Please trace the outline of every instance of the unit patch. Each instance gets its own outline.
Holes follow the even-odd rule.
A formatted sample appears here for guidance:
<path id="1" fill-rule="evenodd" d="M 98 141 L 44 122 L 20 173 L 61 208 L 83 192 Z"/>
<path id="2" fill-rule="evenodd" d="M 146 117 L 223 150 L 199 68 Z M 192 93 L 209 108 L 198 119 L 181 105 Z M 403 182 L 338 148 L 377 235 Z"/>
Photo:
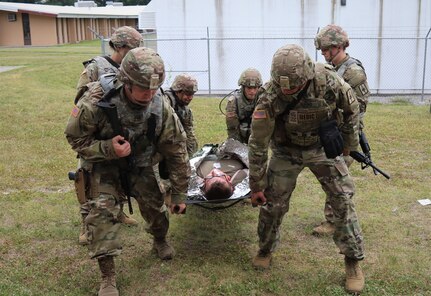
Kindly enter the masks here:
<path id="1" fill-rule="evenodd" d="M 359 85 L 358 84 L 357 88 L 363 96 L 366 95 L 370 94 L 369 93 L 369 90 L 367 85 L 364 83 L 363 83 Z"/>
<path id="2" fill-rule="evenodd" d="M 354 101 L 355 103 L 355 96 L 354 98 L 352 91 L 353 93 L 352 89 L 348 89 L 347 94 L 346 92 L 346 97 L 347 95 L 349 105 L 351 105 Z"/>

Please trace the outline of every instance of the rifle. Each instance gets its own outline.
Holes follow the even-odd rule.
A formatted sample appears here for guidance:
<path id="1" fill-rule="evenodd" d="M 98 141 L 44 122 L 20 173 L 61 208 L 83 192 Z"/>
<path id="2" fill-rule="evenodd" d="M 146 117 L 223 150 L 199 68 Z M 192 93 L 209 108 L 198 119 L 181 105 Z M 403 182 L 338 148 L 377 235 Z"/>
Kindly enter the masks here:
<path id="1" fill-rule="evenodd" d="M 390 179 L 390 175 L 389 175 L 380 169 L 371 161 L 370 157 L 369 157 L 362 153 L 357 151 L 351 151 L 350 154 L 351 157 L 360 163 L 361 163 L 361 168 L 364 169 L 368 167 L 368 166 L 372 167 L 375 172 L 375 174 L 379 173 L 385 177 L 386 179 Z"/>
<path id="2" fill-rule="evenodd" d="M 120 179 L 121 185 L 127 198 L 129 213 L 133 215 L 133 210 L 131 200 L 131 190 L 130 181 L 128 173 L 133 165 L 132 160 L 130 156 L 116 160 L 118 163 Z M 102 100 L 97 103 L 97 106 L 101 108 L 105 113 L 113 129 L 115 135 L 120 135 L 124 137 L 118 115 L 116 104 L 110 103 Z"/>

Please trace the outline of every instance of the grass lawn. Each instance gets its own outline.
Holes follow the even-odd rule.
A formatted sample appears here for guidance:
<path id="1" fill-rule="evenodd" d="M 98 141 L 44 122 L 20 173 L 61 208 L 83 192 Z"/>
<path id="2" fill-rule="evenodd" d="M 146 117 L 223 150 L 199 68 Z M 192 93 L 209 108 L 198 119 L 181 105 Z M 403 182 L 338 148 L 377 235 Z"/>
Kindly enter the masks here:
<path id="1" fill-rule="evenodd" d="M 100 50 L 99 42 L 86 42 L 82 44 L 41 48 L 0 48 L 0 66 L 25 66 L 16 70 L 0 73 L 0 209 L 0 295 L 97 295 L 99 274 L 96 262 L 88 258 L 86 248 L 77 244 L 80 222 L 78 206 L 71 182 L 67 178 L 67 172 L 76 167 L 76 158 L 66 141 L 63 132 L 72 107 L 77 79 L 83 68 L 81 62 L 98 54 Z M 251 259 L 258 249 L 256 232 L 258 209 L 243 203 L 222 211 L 214 212 L 190 206 L 185 216 L 172 216 L 169 239 L 177 252 L 176 259 L 163 263 L 151 253 L 151 238 L 144 230 L 144 220 L 137 214 L 132 216 L 141 223 L 136 228 L 122 227 L 123 254 L 117 258 L 118 288 L 123 295 L 344 295 L 344 271 L 343 260 L 331 238 L 318 238 L 311 235 L 311 229 L 322 221 L 325 195 L 312 174 L 306 169 L 300 176 L 292 198 L 291 209 L 284 219 L 280 246 L 274 255 L 272 269 L 264 272 L 255 271 L 251 266 Z M 370 103 L 365 121 L 367 136 L 372 148 L 373 159 L 380 168 L 392 175 L 390 180 L 374 175 L 370 169 L 361 170 L 359 164 L 353 164 L 352 170 L 357 190 L 355 200 L 364 235 L 367 256 L 363 263 L 367 286 L 362 295 L 431 295 L 431 206 L 421 206 L 416 200 L 431 198 L 431 130 L 429 106 L 415 106 L 402 102 L 389 105 Z M 217 108 L 221 98 L 208 98 L 196 97 L 191 104 L 194 114 L 199 144 L 222 142 L 226 136 L 224 118 Z"/>

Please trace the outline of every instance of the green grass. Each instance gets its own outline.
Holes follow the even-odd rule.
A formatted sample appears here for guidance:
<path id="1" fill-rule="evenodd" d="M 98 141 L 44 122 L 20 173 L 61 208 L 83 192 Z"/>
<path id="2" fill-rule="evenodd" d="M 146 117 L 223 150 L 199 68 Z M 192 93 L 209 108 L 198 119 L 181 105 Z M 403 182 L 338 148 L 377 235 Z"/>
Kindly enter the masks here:
<path id="1" fill-rule="evenodd" d="M 99 275 L 96 263 L 88 258 L 86 248 L 76 245 L 80 222 L 77 202 L 66 174 L 76 166 L 76 158 L 66 141 L 63 133 L 72 105 L 77 79 L 82 69 L 81 62 L 99 53 L 100 47 L 96 41 L 81 44 L 43 48 L 0 48 L 0 65 L 21 65 L 25 67 L 0 74 L 0 151 L 0 266 L 0 295 L 96 295 L 98 287 Z M 177 257 L 169 262 L 160 262 L 151 252 L 151 237 L 144 231 L 145 225 L 138 213 L 133 216 L 141 223 L 135 228 L 122 228 L 123 253 L 116 261 L 118 269 L 118 287 L 123 295 L 345 295 L 343 288 L 343 259 L 330 238 L 317 238 L 310 235 L 312 228 L 323 219 L 324 194 L 310 172 L 306 169 L 299 177 L 297 188 L 293 194 L 290 211 L 283 221 L 281 244 L 274 256 L 272 268 L 268 271 L 258 272 L 251 268 L 251 259 L 257 250 L 257 237 L 256 230 L 258 210 L 246 204 L 239 204 L 223 211 L 213 212 L 190 206 L 185 216 L 172 216 L 169 238 L 177 252 Z M 367 258 L 363 263 L 367 284 L 363 295 L 431 295 L 431 214 L 430 207 L 421 206 L 416 200 L 431 197 L 431 129 L 429 107 L 400 103 L 390 105 L 370 104 L 365 123 L 375 163 L 392 176 L 391 181 L 374 175 L 370 169 L 362 170 L 356 163 L 352 169 L 357 191 L 355 199 L 364 234 Z M 195 98 L 192 103 L 199 143 L 219 143 L 226 138 L 224 118 L 218 110 L 219 98 Z"/>

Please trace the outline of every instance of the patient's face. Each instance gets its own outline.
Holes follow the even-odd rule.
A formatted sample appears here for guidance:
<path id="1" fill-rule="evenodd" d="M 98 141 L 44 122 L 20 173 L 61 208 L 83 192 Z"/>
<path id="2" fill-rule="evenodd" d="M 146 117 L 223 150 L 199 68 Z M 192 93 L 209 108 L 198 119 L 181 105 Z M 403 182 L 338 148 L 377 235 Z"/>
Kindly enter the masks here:
<path id="1" fill-rule="evenodd" d="M 227 175 L 223 172 L 221 170 L 214 168 L 204 179 L 204 187 L 206 192 L 209 188 L 210 188 L 216 184 L 220 184 L 219 186 L 226 188 L 232 188 L 232 184 L 230 183 L 231 177 Z"/>

